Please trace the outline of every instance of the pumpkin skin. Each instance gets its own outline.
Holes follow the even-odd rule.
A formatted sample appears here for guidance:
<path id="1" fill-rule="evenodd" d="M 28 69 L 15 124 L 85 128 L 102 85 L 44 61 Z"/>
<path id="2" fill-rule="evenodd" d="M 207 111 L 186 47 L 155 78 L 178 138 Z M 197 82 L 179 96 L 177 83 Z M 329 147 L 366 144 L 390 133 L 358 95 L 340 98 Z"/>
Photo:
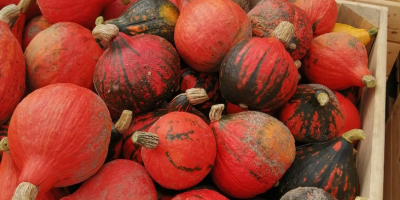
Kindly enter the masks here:
<path id="1" fill-rule="evenodd" d="M 179 56 L 173 46 L 163 38 L 153 35 L 145 34 L 132 37 L 120 32 L 111 42 L 110 46 L 100 58 L 96 66 L 93 78 L 94 85 L 97 92 L 106 103 L 110 107 L 119 112 L 125 110 L 129 110 L 134 113 L 145 112 L 149 111 L 159 106 L 169 98 L 177 89 L 179 85 Z"/>
<path id="2" fill-rule="evenodd" d="M 335 26 L 337 19 L 337 5 L 335 0 L 327 0 L 323 1 L 317 0 L 289 0 L 289 1 L 303 10 L 304 10 L 307 16 L 311 21 L 313 29 L 313 33 L 314 37 L 327 33 L 331 32 Z"/>
<path id="3" fill-rule="evenodd" d="M 341 136 L 325 142 L 314 143 L 298 146 L 296 149 L 296 157 L 291 167 L 287 170 L 285 174 L 279 182 L 279 192 L 284 193 L 299 187 L 315 187 L 323 189 L 332 195 L 335 199 L 352 200 L 359 194 L 359 183 L 356 165 L 353 154 L 353 145 Z"/>
<path id="4" fill-rule="evenodd" d="M 74 200 L 93 199 L 114 200 L 118 199 L 122 200 L 127 199 L 153 200 L 157 200 L 157 193 L 153 181 L 143 166 L 135 162 L 128 160 L 118 159 L 105 164 L 95 175 L 86 180 L 76 192 L 69 196 L 63 198 L 60 200 Z"/>
<path id="5" fill-rule="evenodd" d="M 314 187 L 298 187 L 298 188 L 291 190 L 279 199 L 282 200 L 327 200 L 335 200 L 331 195 L 322 189 Z"/>
<path id="6" fill-rule="evenodd" d="M 25 51 L 25 57 L 27 68 L 28 87 L 31 91 L 55 83 L 70 83 L 90 89 L 93 89 L 93 75 L 96 64 L 103 52 L 99 45 L 97 44 L 90 31 L 76 23 L 68 22 L 62 22 L 53 25 L 37 34 L 33 39 Z"/>
<path id="7" fill-rule="evenodd" d="M 338 91 L 338 92 L 351 101 L 354 105 L 358 105 L 361 99 L 363 90 L 362 89 L 364 88 L 360 87 L 358 87 L 354 86 L 343 90 Z"/>
<path id="8" fill-rule="evenodd" d="M 187 68 L 182 70 L 181 69 L 180 87 L 180 91 L 184 93 L 187 89 L 194 88 L 204 88 L 208 94 L 209 100 L 201 104 L 195 106 L 195 108 L 199 109 L 200 110 L 204 110 L 209 108 L 213 105 L 219 102 L 221 98 L 221 94 L 219 88 L 219 86 L 218 73 L 210 73 L 198 72 L 191 68 Z"/>
<path id="9" fill-rule="evenodd" d="M 175 27 L 175 33 L 174 37 L 177 50 L 182 58 L 189 66 L 198 71 L 203 72 L 218 72 L 220 68 L 221 63 L 226 55 L 233 46 L 240 41 L 251 37 L 251 26 L 245 12 L 235 3 L 230 0 L 193 0 L 182 10 Z"/>
<path id="10" fill-rule="evenodd" d="M 311 142 L 326 141 L 337 137 L 343 128 L 345 121 L 344 114 L 341 106 L 333 92 L 324 86 L 316 84 L 304 84 L 298 86 L 296 92 L 292 97 L 282 108 L 279 112 L 279 120 L 283 122 L 290 130 L 296 140 L 296 141 L 309 143 Z M 329 96 L 329 102 L 322 107 L 317 99 L 317 94 L 324 93 Z"/>
<path id="11" fill-rule="evenodd" d="M 348 33 L 342 32 L 332 32 L 314 38 L 309 51 L 303 60 L 304 67 L 300 67 L 305 73 L 306 78 L 311 82 L 321 84 L 326 86 L 332 90 L 342 90 L 353 86 L 364 87 L 363 77 L 371 74 L 368 68 L 368 57 L 366 49 L 362 42 L 361 42 L 355 37 Z"/>
<path id="12" fill-rule="evenodd" d="M 25 83 L 25 61 L 23 53 L 20 45 L 17 40 L 11 32 L 8 25 L 2 21 L 0 21 L 0 46 L 2 47 L 0 53 L 0 103 L 1 107 L 0 112 L 0 125 L 7 121 L 12 114 L 15 108 L 22 98 L 24 94 L 26 88 Z"/>
<path id="13" fill-rule="evenodd" d="M 353 129 L 360 129 L 361 127 L 361 118 L 359 112 L 357 108 L 350 100 L 346 98 L 338 92 L 334 92 L 335 95 L 341 106 L 345 121 L 342 131 L 337 135 L 340 136 L 348 131 L 349 131 Z"/>
<path id="14" fill-rule="evenodd" d="M 167 0 L 138 0 L 127 9 L 122 15 L 117 18 L 106 21 L 106 24 L 113 24 L 117 26 L 121 32 L 131 36 L 143 34 L 151 34 L 159 36 L 164 38 L 174 45 L 174 35 L 175 25 L 179 16 L 179 9 L 171 1 Z"/>
<path id="15" fill-rule="evenodd" d="M 88 89 L 69 83 L 57 83 L 39 89 L 34 91 L 24 98 L 15 110 L 10 122 L 8 136 L 12 156 L 18 168 L 22 170 L 18 183 L 24 182 L 28 182 L 36 186 L 39 191 L 45 192 L 49 190 L 53 187 L 63 187 L 75 184 L 85 180 L 97 172 L 105 161 L 110 137 L 112 122 L 109 113 L 105 104 L 98 96 Z M 57 144 L 57 148 L 53 147 Z"/>
<path id="16" fill-rule="evenodd" d="M 52 24 L 45 20 L 43 16 L 42 15 L 34 18 L 27 24 L 24 30 L 23 41 L 23 48 L 24 52 L 25 50 L 35 36 L 40 32 L 50 27 Z"/>
<path id="17" fill-rule="evenodd" d="M 195 199 L 214 200 L 228 200 L 228 198 L 227 198 L 215 191 L 207 189 L 201 189 L 199 190 L 191 190 L 180 194 L 172 198 L 171 200 L 188 200 Z"/>
<path id="18" fill-rule="evenodd" d="M 275 110 L 284 105 L 296 91 L 298 80 L 298 72 L 293 60 L 280 41 L 275 38 L 256 38 L 247 39 L 240 42 L 231 49 L 225 58 L 221 66 L 220 75 L 220 90 L 225 99 L 232 103 L 237 105 L 241 104 L 246 106 L 251 110 L 257 110 L 270 111 Z"/>
<path id="19" fill-rule="evenodd" d="M 235 114 L 222 116 L 222 118 L 211 123 L 210 125 L 215 135 L 217 143 L 217 156 L 214 167 L 211 172 L 211 176 L 214 183 L 223 193 L 236 198 L 250 198 L 265 192 L 273 186 L 282 176 L 292 163 L 295 155 L 295 141 L 289 130 L 278 120 L 266 114 L 256 111 L 246 111 Z"/>
<path id="20" fill-rule="evenodd" d="M 214 164 L 216 153 L 216 145 L 214 136 L 210 127 L 199 117 L 193 114 L 185 112 L 170 112 L 159 119 L 150 127 L 149 132 L 159 135 L 159 144 L 153 151 L 142 147 L 141 154 L 145 166 L 148 172 L 154 180 L 164 188 L 178 190 L 189 188 L 199 183 L 210 171 Z"/>
<path id="21" fill-rule="evenodd" d="M 132 4 L 138 1 L 139 0 L 131 0 L 129 4 L 125 5 L 124 5 L 122 1 L 118 0 L 113 2 L 112 2 L 105 5 L 101 13 L 101 16 L 103 16 L 104 20 L 108 20 L 112 19 L 117 18 L 123 14 Z"/>
<path id="22" fill-rule="evenodd" d="M 250 7 L 249 0 L 231 0 L 240 6 L 246 13 L 249 11 L 249 5 Z M 181 10 L 190 2 L 194 0 L 176 0 L 178 1 L 177 3 L 180 10 Z"/>

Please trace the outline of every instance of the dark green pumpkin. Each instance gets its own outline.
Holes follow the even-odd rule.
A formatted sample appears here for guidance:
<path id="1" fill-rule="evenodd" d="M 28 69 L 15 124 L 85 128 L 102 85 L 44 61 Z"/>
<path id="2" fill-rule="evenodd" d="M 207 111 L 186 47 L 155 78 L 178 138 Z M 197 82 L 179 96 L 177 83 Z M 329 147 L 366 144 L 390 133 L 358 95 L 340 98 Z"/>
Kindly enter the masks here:
<path id="1" fill-rule="evenodd" d="M 322 189 L 314 187 L 298 187 L 298 188 L 291 190 L 284 195 L 280 200 L 335 200 L 331 195 Z"/>
<path id="2" fill-rule="evenodd" d="M 171 1 L 167 0 L 139 0 L 131 5 L 121 16 L 115 19 L 107 20 L 105 24 L 113 24 L 117 26 L 121 32 L 131 36 L 141 34 L 151 34 L 156 35 L 162 37 L 166 39 L 174 45 L 174 33 L 175 25 L 179 15 L 179 9 Z"/>
<path id="3" fill-rule="evenodd" d="M 365 138 L 363 131 L 359 129 L 354 129 L 347 132 L 342 136 L 326 142 L 312 143 L 296 147 L 296 153 L 295 160 L 279 182 L 279 190 L 282 195 L 293 189 L 300 187 L 315 187 L 323 189 L 329 193 L 335 198 L 341 200 L 351 200 L 355 199 L 359 192 L 359 180 L 356 165 L 354 159 L 352 142 Z"/>

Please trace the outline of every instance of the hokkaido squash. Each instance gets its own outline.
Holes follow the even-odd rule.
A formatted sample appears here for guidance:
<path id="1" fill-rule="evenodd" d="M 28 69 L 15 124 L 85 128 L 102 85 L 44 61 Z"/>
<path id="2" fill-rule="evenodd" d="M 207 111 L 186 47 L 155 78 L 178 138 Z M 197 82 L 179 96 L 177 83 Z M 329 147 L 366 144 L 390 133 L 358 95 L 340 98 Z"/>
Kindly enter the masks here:
<path id="1" fill-rule="evenodd" d="M 43 15 L 47 21 L 53 24 L 60 22 L 73 22 L 81 25 L 89 29 L 95 28 L 95 20 L 100 14 L 104 6 L 116 0 L 87 0 L 83 1 L 75 0 L 60 0 L 56 1 L 50 0 L 37 0 L 37 2 Z M 130 0 L 121 0 L 125 5 L 130 3 Z"/>
<path id="2" fill-rule="evenodd" d="M 53 187 L 63 187 L 79 183 L 87 179 L 98 171 L 104 162 L 107 154 L 107 148 L 109 143 L 112 123 L 109 113 L 105 104 L 96 94 L 85 88 L 69 83 L 59 83 L 49 85 L 34 91 L 24 98 L 15 110 L 10 122 L 8 136 L 11 154 L 15 163 L 21 172 L 18 182 L 19 184 L 15 191 L 13 198 L 20 199 L 34 199 L 38 192 L 47 192 Z"/>
<path id="3" fill-rule="evenodd" d="M 141 146 L 133 143 L 134 142 L 130 139 L 135 131 L 148 131 L 155 122 L 160 118 L 168 113 L 177 111 L 182 112 L 190 112 L 197 115 L 194 111 L 193 105 L 201 103 L 208 100 L 207 92 L 203 89 L 195 88 L 186 90 L 184 93 L 178 95 L 168 104 L 152 111 L 145 113 L 139 114 L 134 117 L 131 125 L 128 130 L 124 132 L 123 137 L 123 157 L 137 162 L 141 164 L 143 163 L 141 155 Z"/>
<path id="4" fill-rule="evenodd" d="M 358 129 L 354 129 L 338 137 L 326 142 L 315 143 L 298 146 L 296 150 L 296 157 L 291 167 L 287 170 L 285 174 L 279 182 L 279 191 L 283 194 L 293 189 L 300 187 L 315 187 L 323 189 L 332 195 L 335 199 L 346 200 L 354 200 L 359 192 L 359 182 L 357 169 L 353 154 L 353 147 L 352 143 L 355 141 L 365 139 L 365 136 L 362 130 Z"/>
<path id="5" fill-rule="evenodd" d="M 0 20 L 0 85 L 0 103 L 1 107 L 0 112 L 0 125 L 7 121 L 11 116 L 15 108 L 23 96 L 26 88 L 25 83 L 25 61 L 23 53 L 20 45 L 10 30 L 9 25 L 5 21 Z"/>
<path id="6" fill-rule="evenodd" d="M 42 31 L 37 35 L 33 39 L 25 51 L 25 57 L 27 69 L 27 82 L 30 90 L 32 91 L 50 84 L 57 83 L 70 83 L 90 89 L 93 89 L 93 75 L 95 67 L 103 51 L 96 42 L 89 30 L 78 24 L 70 22 L 60 22 Z"/>
<path id="7" fill-rule="evenodd" d="M 314 187 L 298 187 L 298 188 L 291 190 L 279 199 L 282 200 L 327 200 L 336 200 L 330 194 L 322 189 Z"/>
<path id="8" fill-rule="evenodd" d="M 105 19 L 103 20 L 108 20 L 120 17 L 130 6 L 138 0 L 131 0 L 130 3 L 125 5 L 122 1 L 116 0 L 118 1 L 111 2 L 104 6 L 104 8 L 102 9 L 101 16 Z"/>
<path id="9" fill-rule="evenodd" d="M 371 88 L 376 85 L 376 81 L 368 68 L 368 56 L 365 46 L 355 37 L 348 33 L 340 32 L 331 32 L 314 38 L 309 51 L 303 60 L 304 67 L 301 67 L 306 77 L 310 82 L 324 85 L 332 90 L 342 90 L 354 86 L 361 87 L 365 86 Z"/>
<path id="10" fill-rule="evenodd" d="M 345 116 L 341 106 L 333 92 L 323 85 L 315 84 L 304 84 L 298 86 L 296 92 L 286 104 L 282 108 L 279 112 L 279 118 L 290 130 L 296 140 L 296 141 L 309 143 L 311 142 L 326 141 L 337 137 L 343 128 L 345 121 Z"/>
<path id="11" fill-rule="evenodd" d="M 97 92 L 109 107 L 119 112 L 125 110 L 129 110 L 134 113 L 147 112 L 158 107 L 163 103 L 168 100 L 179 87 L 179 66 L 180 68 L 179 56 L 171 43 L 161 37 L 155 35 L 145 34 L 132 37 L 118 31 L 116 25 L 108 24 L 106 25 L 98 25 L 93 32 L 94 37 L 107 44 L 108 48 L 100 58 L 96 66 L 93 78 L 94 85 Z"/>
<path id="12" fill-rule="evenodd" d="M 341 132 L 339 132 L 338 136 L 340 136 L 345 133 L 353 129 L 360 129 L 361 127 L 361 118 L 359 112 L 357 108 L 350 100 L 346 98 L 338 92 L 334 92 L 335 95 L 341 106 L 345 121 Z"/>
<path id="13" fill-rule="evenodd" d="M 23 51 L 25 51 L 25 50 L 35 36 L 40 32 L 50 27 L 52 24 L 45 20 L 43 16 L 38 16 L 34 18 L 26 25 L 26 26 L 24 30 L 23 38 Z"/>
<path id="14" fill-rule="evenodd" d="M 358 105 L 360 103 L 362 95 L 363 90 L 363 87 L 352 86 L 354 87 L 350 87 L 343 90 L 339 90 L 338 92 L 351 101 L 353 104 Z"/>
<path id="15" fill-rule="evenodd" d="M 250 3 L 249 0 L 231 0 L 236 3 L 247 13 L 249 10 Z M 184 7 L 190 2 L 194 0 L 177 0 L 178 7 L 180 10 L 184 9 Z"/>
<path id="16" fill-rule="evenodd" d="M 335 25 L 337 18 L 337 4 L 335 0 L 323 0 L 325 1 L 317 0 L 288 0 L 293 4 L 304 10 L 307 16 L 311 21 L 313 32 L 314 37 L 316 37 L 323 34 L 328 33 L 332 31 Z"/>
<path id="17" fill-rule="evenodd" d="M 218 72 L 221 64 L 228 51 L 237 43 L 244 39 L 251 38 L 251 27 L 250 22 L 242 8 L 230 0 L 193 0 L 182 9 L 176 25 L 174 38 L 176 47 L 181 57 L 189 66 L 198 71 L 205 72 Z"/>
<path id="18" fill-rule="evenodd" d="M 365 45 L 366 45 L 370 42 L 371 38 L 377 34 L 379 29 L 376 27 L 372 28 L 368 30 L 364 29 L 359 29 L 349 25 L 348 24 L 336 23 L 334 29 L 333 28 L 332 32 L 345 32 L 349 33 L 358 39 Z"/>
<path id="19" fill-rule="evenodd" d="M 137 131 L 131 136 L 134 143 L 142 145 L 141 155 L 146 169 L 154 180 L 163 187 L 168 189 L 181 190 L 194 186 L 204 179 L 213 167 L 216 154 L 216 145 L 214 136 L 210 127 L 199 117 L 190 113 L 184 112 L 172 112 L 163 116 L 152 125 L 148 132 Z"/>
<path id="20" fill-rule="evenodd" d="M 174 44 L 174 35 L 175 25 L 179 16 L 179 9 L 171 1 L 167 0 L 138 0 L 133 4 L 122 14 L 117 18 L 108 20 L 104 23 L 108 24 L 112 24 L 117 26 L 122 33 L 133 36 L 143 34 L 151 34 L 156 35 L 162 37 L 167 40 L 172 44 Z"/>
<path id="21" fill-rule="evenodd" d="M 212 106 L 210 113 L 210 126 L 214 133 L 217 143 L 217 155 L 214 167 L 211 172 L 211 176 L 214 183 L 223 193 L 231 197 L 240 198 L 250 198 L 265 192 L 275 185 L 291 165 L 295 156 L 295 140 L 287 127 L 278 120 L 264 113 L 256 111 L 246 111 L 235 114 L 222 116 L 223 104 Z"/>
<path id="22" fill-rule="evenodd" d="M 186 200 L 195 199 L 214 200 L 228 200 L 228 198 L 227 198 L 215 191 L 207 189 L 201 189 L 199 190 L 191 190 L 180 194 L 172 198 L 171 200 Z"/>
<path id="23" fill-rule="evenodd" d="M 222 63 L 220 73 L 220 89 L 223 96 L 226 100 L 234 104 L 239 105 L 243 108 L 254 110 L 272 111 L 277 109 L 286 103 L 291 97 L 295 93 L 298 81 L 298 71 L 294 61 L 285 49 L 285 45 L 293 34 L 294 30 L 293 25 L 287 22 L 282 22 L 276 28 L 273 33 L 274 37 L 268 38 L 260 38 L 256 37 L 244 40 L 235 45 L 227 54 Z"/>
<path id="24" fill-rule="evenodd" d="M 77 191 L 70 195 L 61 199 L 62 200 L 79 200 L 88 199 L 117 200 L 133 199 L 142 200 L 157 200 L 157 193 L 153 181 L 143 166 L 135 162 L 127 160 L 118 159 L 105 164 L 96 174 L 85 181 Z"/>

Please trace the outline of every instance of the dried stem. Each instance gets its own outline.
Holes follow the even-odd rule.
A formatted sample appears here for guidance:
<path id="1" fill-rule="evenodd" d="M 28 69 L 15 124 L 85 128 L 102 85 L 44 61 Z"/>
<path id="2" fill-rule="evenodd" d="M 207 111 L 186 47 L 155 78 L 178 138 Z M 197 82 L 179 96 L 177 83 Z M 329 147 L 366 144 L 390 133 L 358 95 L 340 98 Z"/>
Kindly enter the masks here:
<path id="1" fill-rule="evenodd" d="M 132 136 L 131 138 L 134 144 L 138 144 L 146 148 L 147 149 L 156 149 L 159 143 L 159 138 L 157 134 L 149 132 L 136 131 Z"/>
<path id="2" fill-rule="evenodd" d="M 222 117 L 222 113 L 225 107 L 224 104 L 217 104 L 212 106 L 210 111 L 209 114 L 210 121 L 213 122 L 218 120 Z"/>
<path id="3" fill-rule="evenodd" d="M 0 21 L 2 21 L 8 24 L 13 20 L 19 16 L 20 12 L 17 6 L 13 4 L 11 4 L 6 6 L 0 10 Z"/>
<path id="4" fill-rule="evenodd" d="M 119 31 L 118 27 L 116 25 L 110 24 L 101 24 L 99 25 L 98 25 L 93 29 L 92 34 L 94 38 L 99 40 L 107 44 L 108 44 L 118 35 Z"/>
<path id="5" fill-rule="evenodd" d="M 3 152 L 9 152 L 9 148 L 8 137 L 4 137 L 0 142 L 0 151 Z"/>
<path id="6" fill-rule="evenodd" d="M 300 60 L 295 60 L 294 62 L 296 67 L 297 67 L 298 70 L 300 68 L 302 64 Z"/>
<path id="7" fill-rule="evenodd" d="M 22 13 L 26 13 L 26 12 L 33 1 L 34 0 L 20 0 L 20 1 L 17 6 L 20 12 Z"/>
<path id="8" fill-rule="evenodd" d="M 362 81 L 365 86 L 369 88 L 371 88 L 375 87 L 376 83 L 376 79 L 371 75 L 366 75 L 362 77 Z"/>
<path id="9" fill-rule="evenodd" d="M 196 105 L 204 102 L 208 100 L 209 98 L 205 90 L 206 89 L 200 88 L 190 88 L 192 89 L 187 89 L 185 92 L 186 96 L 188 100 L 192 105 Z"/>
<path id="10" fill-rule="evenodd" d="M 295 32 L 295 28 L 294 25 L 289 22 L 285 21 L 281 21 L 272 33 L 272 36 L 276 38 L 281 41 L 284 45 L 286 47 L 290 45 L 290 41 L 292 38 Z"/>
<path id="11" fill-rule="evenodd" d="M 324 92 L 319 92 L 321 93 L 316 93 L 317 95 L 317 101 L 319 102 L 320 106 L 324 106 L 329 103 L 330 99 L 328 94 Z"/>
<path id="12" fill-rule="evenodd" d="M 19 184 L 15 190 L 12 200 L 34 200 L 38 194 L 39 190 L 36 186 L 31 183 L 27 182 L 23 182 Z"/>
<path id="13" fill-rule="evenodd" d="M 350 143 L 353 143 L 355 141 L 362 140 L 366 139 L 366 137 L 363 131 L 364 130 L 358 129 L 353 129 L 349 131 L 348 131 L 342 135 L 343 138 Z"/>
<path id="14" fill-rule="evenodd" d="M 129 129 L 132 119 L 132 111 L 128 110 L 124 110 L 121 115 L 119 119 L 116 123 L 115 125 L 115 129 L 120 133 L 122 134 L 123 133 Z"/>

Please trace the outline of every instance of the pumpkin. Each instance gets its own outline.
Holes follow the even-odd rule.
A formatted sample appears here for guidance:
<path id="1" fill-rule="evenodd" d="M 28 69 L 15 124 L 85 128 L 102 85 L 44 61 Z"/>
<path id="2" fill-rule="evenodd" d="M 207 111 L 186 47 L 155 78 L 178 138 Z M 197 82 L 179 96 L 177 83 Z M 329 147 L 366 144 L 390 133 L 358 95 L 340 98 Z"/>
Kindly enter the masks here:
<path id="1" fill-rule="evenodd" d="M 219 102 L 221 98 L 221 94 L 219 88 L 219 86 L 218 73 L 209 73 L 199 72 L 191 68 L 187 68 L 182 70 L 181 69 L 180 82 L 180 91 L 184 93 L 187 89 L 196 88 L 204 88 L 208 94 L 208 98 L 209 100 L 201 104 L 195 106 L 195 108 L 198 108 L 200 110 L 205 110 L 209 108 L 214 104 L 219 103 Z"/>
<path id="2" fill-rule="evenodd" d="M 55 83 L 34 91 L 24 98 L 15 110 L 10 122 L 8 136 L 11 154 L 15 163 L 21 172 L 16 190 L 13 198 L 34 199 L 38 191 L 47 192 L 53 187 L 64 187 L 84 181 L 97 172 L 104 162 L 107 154 L 107 148 L 109 143 L 112 123 L 109 113 L 105 104 L 98 96 L 88 89 L 69 83 Z"/>
<path id="3" fill-rule="evenodd" d="M 118 159 L 105 164 L 95 175 L 86 180 L 76 192 L 68 196 L 61 199 L 62 200 L 98 199 L 109 200 L 124 199 L 157 200 L 157 193 L 153 181 L 143 166 L 133 161 Z"/>
<path id="4" fill-rule="evenodd" d="M 103 20 L 108 20 L 120 17 L 130 6 L 138 0 L 131 0 L 130 3 L 125 5 L 122 1 L 117 1 L 119 0 L 112 2 L 111 2 L 104 6 L 103 11 L 102 9 L 101 16 L 105 19 Z"/>
<path id="5" fill-rule="evenodd" d="M 211 172 L 211 176 L 214 183 L 223 193 L 229 196 L 237 198 L 250 198 L 265 192 L 275 185 L 291 165 L 295 156 L 295 141 L 292 135 L 285 125 L 278 120 L 264 113 L 256 111 L 247 111 L 229 115 L 221 116 L 221 113 L 224 108 L 223 103 L 212 107 L 210 113 L 210 126 L 214 133 L 217 144 L 217 155 L 214 167 Z"/>
<path id="6" fill-rule="evenodd" d="M 251 21 L 253 32 L 253 36 L 258 37 L 271 37 L 272 33 L 279 23 L 283 21 L 287 21 L 293 24 L 295 28 L 294 34 L 290 38 L 289 45 L 286 46 L 286 49 L 290 54 L 294 60 L 298 60 L 305 56 L 307 52 L 310 47 L 313 35 L 312 30 L 311 24 L 304 11 L 297 7 L 291 4 L 287 1 L 275 0 L 269 0 L 267 1 L 263 1 L 259 3 L 253 8 L 252 8 L 248 14 L 248 16 Z"/>
<path id="7" fill-rule="evenodd" d="M 161 117 L 168 113 L 176 111 L 183 112 L 194 112 L 193 104 L 194 105 L 201 103 L 207 100 L 208 98 L 206 91 L 204 89 L 194 88 L 192 89 L 188 89 L 185 93 L 177 95 L 170 103 L 158 109 L 149 112 L 136 115 L 133 119 L 131 125 L 128 130 L 124 132 L 123 139 L 123 157 L 137 162 L 142 164 L 143 163 L 141 155 L 141 146 L 134 144 L 131 138 L 134 132 L 139 131 L 148 131 L 153 124 Z"/>
<path id="8" fill-rule="evenodd" d="M 235 3 L 230 0 L 192 0 L 185 8 L 181 10 L 180 16 L 176 24 L 174 37 L 177 50 L 182 58 L 189 66 L 198 71 L 203 72 L 218 72 L 221 64 L 228 51 L 237 43 L 244 39 L 251 38 L 251 26 L 245 12 Z"/>
<path id="9" fill-rule="evenodd" d="M 294 61 L 285 49 L 284 44 L 287 44 L 288 40 L 293 34 L 293 25 L 287 22 L 282 22 L 273 32 L 274 37 L 268 38 L 260 38 L 256 37 L 244 40 L 235 45 L 228 53 L 221 64 L 220 77 L 220 89 L 222 94 L 226 100 L 234 104 L 239 105 L 243 108 L 254 110 L 272 111 L 277 109 L 286 103 L 295 92 L 298 81 L 298 71 Z"/>
<path id="10" fill-rule="evenodd" d="M 343 129 L 339 132 L 338 136 L 340 136 L 348 131 L 352 130 L 353 129 L 360 129 L 361 127 L 361 118 L 359 112 L 357 108 L 350 100 L 346 98 L 338 92 L 334 92 L 335 95 L 341 106 L 345 121 L 344 122 Z"/>
<path id="11" fill-rule="evenodd" d="M 2 47 L 0 51 L 0 103 L 1 107 L 0 112 L 0 125 L 7 121 L 11 116 L 15 108 L 23 96 L 26 88 L 25 83 L 25 61 L 23 53 L 20 45 L 17 40 L 11 32 L 7 22 L 0 20 L 0 46 Z M 5 10 L 1 10 L 0 13 L 3 11 Z"/>
<path id="12" fill-rule="evenodd" d="M 37 34 L 25 50 L 25 57 L 27 69 L 27 84 L 31 91 L 55 83 L 70 83 L 90 89 L 93 89 L 93 75 L 96 64 L 103 52 L 99 45 L 97 44 L 90 31 L 78 24 L 70 22 L 61 22 L 51 26 Z"/>
<path id="13" fill-rule="evenodd" d="M 374 27 L 368 30 L 364 29 L 359 29 L 347 24 L 337 23 L 336 22 L 334 29 L 333 28 L 332 32 L 346 32 L 352 35 L 361 41 L 364 45 L 369 45 L 367 44 L 371 41 L 371 37 L 375 36 L 378 32 L 379 29 L 376 27 Z"/>
<path id="14" fill-rule="evenodd" d="M 205 189 L 202 189 L 198 190 L 191 190 L 180 194 L 172 198 L 171 200 L 184 200 L 195 199 L 214 200 L 227 200 L 229 199 L 225 197 L 217 192 L 213 190 Z"/>
<path id="15" fill-rule="evenodd" d="M 250 4 L 249 0 L 231 0 L 240 6 L 246 13 L 249 11 Z M 178 7 L 180 10 L 184 9 L 184 7 L 190 2 L 194 0 L 177 0 Z"/>
<path id="16" fill-rule="evenodd" d="M 23 39 L 23 48 L 24 52 L 25 50 L 35 36 L 40 32 L 50 27 L 52 24 L 45 20 L 43 16 L 42 15 L 34 18 L 26 25 L 22 39 Z"/>
<path id="17" fill-rule="evenodd" d="M 6 137 L 1 139 L 0 144 L 0 152 L 4 152 L 4 158 L 0 167 L 0 190 L 2 193 L 0 199 L 5 200 L 12 199 L 14 191 L 18 184 L 18 179 L 21 172 L 15 164 L 10 153 L 8 142 L 8 138 Z M 36 200 L 58 200 L 64 196 L 69 195 L 68 191 L 64 188 L 53 188 L 49 191 L 44 193 L 40 192 L 36 198 Z"/>
<path id="18" fill-rule="evenodd" d="M 290 130 L 296 140 L 296 141 L 309 143 L 311 142 L 326 141 L 337 137 L 343 128 L 345 117 L 343 110 L 334 93 L 325 86 L 317 84 L 304 84 L 298 86 L 296 92 L 292 97 L 282 108 L 279 112 L 279 118 Z"/>
<path id="19" fill-rule="evenodd" d="M 324 85 L 333 90 L 342 90 L 354 86 L 361 87 L 365 86 L 372 89 L 376 84 L 376 81 L 368 68 L 368 55 L 365 46 L 356 38 L 349 33 L 339 32 L 332 32 L 317 37 L 313 39 L 311 47 L 304 59 L 303 62 L 304 67 L 300 68 L 305 72 L 306 77 L 310 82 Z"/>
<path id="20" fill-rule="evenodd" d="M 350 87 L 343 90 L 337 91 L 352 102 L 353 104 L 358 105 L 360 102 L 362 96 L 363 88 L 364 87 L 360 87 L 352 86 L 354 87 Z"/>
<path id="21" fill-rule="evenodd" d="M 164 102 L 168 100 L 179 87 L 179 56 L 173 46 L 168 41 L 161 37 L 155 35 L 145 34 L 132 37 L 118 31 L 116 25 L 108 24 L 106 25 L 98 25 L 93 32 L 94 37 L 104 42 L 108 43 L 109 47 L 100 58 L 96 66 L 93 78 L 94 85 L 97 92 L 106 103 L 110 107 L 119 112 L 123 110 L 129 110 L 134 113 L 147 112 L 159 106 Z"/>
<path id="22" fill-rule="evenodd" d="M 194 186 L 204 179 L 213 167 L 216 154 L 216 145 L 214 136 L 210 127 L 199 117 L 193 114 L 185 112 L 172 112 L 165 115 L 156 121 L 147 132 L 136 131 L 131 138 L 134 143 L 142 145 L 141 155 L 146 169 L 154 180 L 163 187 L 168 189 L 181 190 Z"/>
<path id="23" fill-rule="evenodd" d="M 8 125 L 3 125 L 5 124 L 1 125 L 0 126 L 0 140 L 5 137 L 7 137 L 8 129 Z M 0 151 L 0 162 L 2 159 L 2 152 L 4 151 Z"/>
<path id="24" fill-rule="evenodd" d="M 26 20 L 29 21 L 35 17 L 41 15 L 41 13 L 40 9 L 36 3 L 36 1 L 31 0 L 27 11 L 26 12 Z M 0 9 L 1 9 L 8 5 L 13 4 L 17 5 L 20 1 L 21 0 L 3 0 L 1 1 L 0 2 Z"/>
<path id="25" fill-rule="evenodd" d="M 366 138 L 362 130 L 358 129 L 354 129 L 347 132 L 340 137 L 335 138 L 326 142 L 312 143 L 296 147 L 296 157 L 291 167 L 287 170 L 285 174 L 279 182 L 279 192 L 284 193 L 299 187 L 315 187 L 323 189 L 332 195 L 335 199 L 348 200 L 354 200 L 359 192 L 359 182 L 356 164 L 354 161 L 352 142 Z"/>
<path id="26" fill-rule="evenodd" d="M 95 28 L 95 20 L 100 14 L 104 6 L 116 0 L 88 0 L 84 1 L 74 0 L 61 0 L 57 1 L 49 0 L 36 0 L 44 17 L 47 21 L 53 24 L 60 22 L 73 22 L 81 25 L 89 29 Z M 130 0 L 121 0 L 126 5 L 130 3 Z"/>
<path id="27" fill-rule="evenodd" d="M 314 38 L 323 34 L 328 33 L 332 31 L 335 25 L 337 18 L 337 5 L 335 0 L 323 0 L 325 1 L 317 0 L 288 0 L 293 4 L 304 10 L 307 16 L 310 20 L 312 25 Z"/>
<path id="28" fill-rule="evenodd" d="M 282 200 L 327 200 L 336 200 L 330 194 L 322 189 L 314 187 L 298 187 L 298 188 L 291 190 L 279 199 Z"/>
<path id="29" fill-rule="evenodd" d="M 164 38 L 170 42 L 170 43 L 174 44 L 174 33 L 175 25 L 177 21 L 179 14 L 179 9 L 171 1 L 167 0 L 138 0 L 127 9 L 122 15 L 117 18 L 108 20 L 104 23 L 108 24 L 112 24 L 117 26 L 122 33 L 133 36 L 143 34 L 151 34 L 159 36 Z"/>

